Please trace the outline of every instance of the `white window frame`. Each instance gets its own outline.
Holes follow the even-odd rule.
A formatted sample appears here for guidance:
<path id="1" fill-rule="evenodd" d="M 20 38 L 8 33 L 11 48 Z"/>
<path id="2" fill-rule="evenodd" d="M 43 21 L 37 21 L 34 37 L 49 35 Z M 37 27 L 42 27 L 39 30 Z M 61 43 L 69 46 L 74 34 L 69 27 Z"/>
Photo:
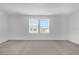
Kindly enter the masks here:
<path id="1" fill-rule="evenodd" d="M 34 25 L 37 25 L 37 31 L 30 31 L 31 26 L 30 26 L 30 20 L 33 20 L 31 18 L 29 18 L 29 33 L 38 33 L 39 21 L 38 21 L 38 24 L 32 24 L 34 26 Z M 38 19 L 37 19 L 38 20 Z"/>
<path id="2" fill-rule="evenodd" d="M 37 19 L 38 20 L 37 31 L 38 32 L 32 31 L 30 31 L 30 20 L 32 20 L 32 17 L 29 17 L 29 33 L 49 33 L 50 31 L 50 26 L 49 22 L 50 24 L 50 19 L 49 18 L 45 18 Z M 40 22 L 42 19 L 48 19 L 48 25 L 47 29 L 48 27 L 48 32 L 41 32 L 40 29 L 41 29 Z"/>
<path id="3" fill-rule="evenodd" d="M 49 22 L 49 18 L 47 18 L 48 20 L 48 27 L 45 28 L 48 28 L 48 32 L 41 32 L 40 30 L 40 33 L 49 33 L 50 31 L 49 27 L 50 29 L 49 25 L 50 27 Z M 41 30 L 41 25 L 39 29 Z M 45 19 L 44 17 L 43 19 Z M 41 18 L 40 20 L 42 20 Z"/>

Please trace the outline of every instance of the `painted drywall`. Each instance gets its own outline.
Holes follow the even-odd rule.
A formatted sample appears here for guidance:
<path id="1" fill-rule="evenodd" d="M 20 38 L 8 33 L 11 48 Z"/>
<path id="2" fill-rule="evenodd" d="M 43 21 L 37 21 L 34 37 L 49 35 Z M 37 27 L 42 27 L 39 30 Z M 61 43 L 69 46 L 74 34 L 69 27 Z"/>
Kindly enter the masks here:
<path id="1" fill-rule="evenodd" d="M 0 43 L 5 42 L 7 39 L 8 30 L 7 32 L 8 28 L 7 24 L 8 26 L 7 21 L 7 16 L 4 12 L 0 11 Z"/>
<path id="2" fill-rule="evenodd" d="M 70 27 L 69 27 L 70 29 L 69 34 L 70 32 L 69 37 L 70 41 L 74 42 L 78 44 L 79 44 L 79 11 L 76 12 L 70 16 Z"/>
<path id="3" fill-rule="evenodd" d="M 8 27 L 9 33 L 9 37 L 8 35 L 9 39 L 10 40 L 14 40 L 15 38 L 15 40 L 19 39 L 20 41 L 20 39 L 29 40 L 65 40 L 66 39 L 67 41 L 66 37 L 67 39 L 66 35 L 67 36 L 69 30 L 68 25 L 69 24 L 68 20 L 68 16 L 64 15 L 57 15 L 43 16 L 45 15 L 41 16 L 34 16 L 37 17 L 48 17 L 50 20 L 50 33 L 44 34 L 39 33 L 37 34 L 30 34 L 29 31 L 29 24 L 28 26 L 29 22 L 29 16 L 27 15 L 22 16 L 24 15 L 17 15 L 13 14 L 15 15 L 9 15 L 8 19 L 9 23 L 9 29 Z"/>

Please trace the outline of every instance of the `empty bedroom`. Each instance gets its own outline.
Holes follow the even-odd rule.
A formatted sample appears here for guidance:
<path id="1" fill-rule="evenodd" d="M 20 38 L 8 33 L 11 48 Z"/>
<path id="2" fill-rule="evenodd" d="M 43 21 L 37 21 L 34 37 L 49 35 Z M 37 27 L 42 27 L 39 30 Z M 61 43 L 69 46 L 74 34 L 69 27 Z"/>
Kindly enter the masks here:
<path id="1" fill-rule="evenodd" d="M 79 3 L 0 3 L 0 55 L 79 55 Z"/>

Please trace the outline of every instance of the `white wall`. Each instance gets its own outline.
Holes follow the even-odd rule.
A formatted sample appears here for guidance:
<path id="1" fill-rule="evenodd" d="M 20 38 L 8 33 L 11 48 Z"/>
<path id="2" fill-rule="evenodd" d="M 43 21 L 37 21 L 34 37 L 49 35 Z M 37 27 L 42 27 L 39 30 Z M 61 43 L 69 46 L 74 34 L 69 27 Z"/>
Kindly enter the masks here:
<path id="1" fill-rule="evenodd" d="M 8 30 L 7 32 L 8 28 L 7 24 L 8 26 L 7 21 L 7 16 L 4 12 L 0 11 L 0 43 L 1 43 L 7 40 L 7 39 Z"/>
<path id="2" fill-rule="evenodd" d="M 70 31 L 69 34 L 70 32 L 69 37 L 70 41 L 74 42 L 79 44 L 79 11 L 70 16 L 70 25 L 69 29 L 70 27 Z"/>
<path id="3" fill-rule="evenodd" d="M 9 23 L 9 29 L 8 27 L 9 33 L 9 40 L 10 40 L 14 39 L 12 40 L 16 39 L 14 40 L 18 39 L 22 39 L 29 40 L 29 39 L 34 40 L 67 40 L 66 37 L 67 39 L 67 35 L 69 30 L 68 25 L 69 27 L 69 22 L 68 21 L 69 17 L 65 15 L 58 15 L 44 16 L 35 16 L 38 17 L 48 17 L 50 20 L 50 33 L 48 34 L 30 34 L 28 30 L 30 29 L 28 29 L 29 27 L 28 28 L 29 24 L 28 26 L 29 20 L 29 16 L 25 15 L 27 16 L 19 15 L 14 15 L 16 14 L 12 15 L 9 15 L 8 19 Z"/>

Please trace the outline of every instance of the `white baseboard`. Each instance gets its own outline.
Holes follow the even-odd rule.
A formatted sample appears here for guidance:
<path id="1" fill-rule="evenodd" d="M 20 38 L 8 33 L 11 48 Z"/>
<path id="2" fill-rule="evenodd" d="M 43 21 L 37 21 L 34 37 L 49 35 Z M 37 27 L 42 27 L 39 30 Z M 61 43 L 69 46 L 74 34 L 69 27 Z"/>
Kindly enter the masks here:
<path id="1" fill-rule="evenodd" d="M 0 43 L 2 43 L 7 41 L 9 40 L 4 39 L 0 39 Z"/>
<path id="2" fill-rule="evenodd" d="M 59 38 L 33 38 L 21 37 L 11 37 L 13 38 L 8 38 L 8 40 L 68 40 L 64 38 L 61 39 Z"/>
<path id="3" fill-rule="evenodd" d="M 79 40 L 68 40 L 74 43 L 79 44 Z"/>

